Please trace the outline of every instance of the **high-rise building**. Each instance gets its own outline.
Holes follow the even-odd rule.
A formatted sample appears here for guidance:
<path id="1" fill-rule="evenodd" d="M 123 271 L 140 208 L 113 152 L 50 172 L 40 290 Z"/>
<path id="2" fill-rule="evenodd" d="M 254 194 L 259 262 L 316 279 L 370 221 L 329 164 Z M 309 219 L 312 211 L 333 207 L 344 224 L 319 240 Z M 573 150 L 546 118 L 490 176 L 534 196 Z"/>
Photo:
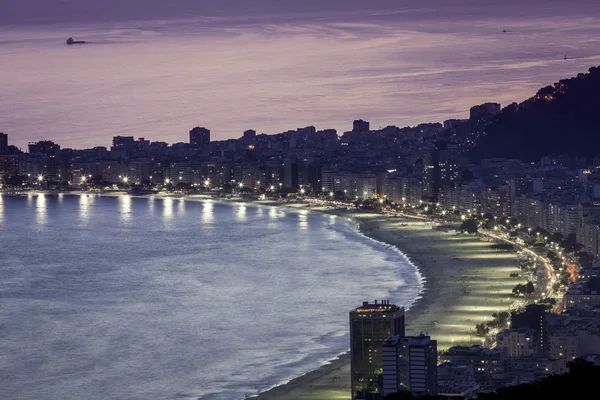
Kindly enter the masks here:
<path id="1" fill-rule="evenodd" d="M 5 175 L 17 175 L 19 172 L 19 157 L 17 156 L 0 155 L 0 180 Z"/>
<path id="2" fill-rule="evenodd" d="M 511 314 L 511 329 L 530 329 L 536 332 L 537 336 L 536 340 L 539 345 L 540 350 L 544 350 L 548 348 L 548 342 L 547 335 L 548 333 L 546 317 L 546 308 L 542 305 L 532 304 L 527 306 L 523 312 Z"/>
<path id="3" fill-rule="evenodd" d="M 210 130 L 203 127 L 194 127 L 189 133 L 190 144 L 191 144 L 195 147 L 202 148 L 206 146 L 210 143 Z"/>
<path id="4" fill-rule="evenodd" d="M 360 399 L 367 400 L 374 400 L 383 398 L 383 376 L 382 372 L 383 364 L 382 353 L 383 345 L 390 336 L 395 335 L 405 336 L 405 313 L 404 308 L 391 304 L 384 299 L 379 304 L 377 300 L 372 304 L 365 302 L 350 313 L 350 342 L 351 364 L 351 399 L 356 400 Z"/>
<path id="5" fill-rule="evenodd" d="M 298 188 L 298 161 L 296 157 L 288 157 L 284 159 L 284 172 L 283 187 L 294 189 Z"/>
<path id="6" fill-rule="evenodd" d="M 353 132 L 369 132 L 370 128 L 370 125 L 368 121 L 360 120 L 357 120 L 353 121 Z"/>
<path id="7" fill-rule="evenodd" d="M 8 153 L 8 135 L 1 132 L 0 133 L 0 155 L 7 155 Z"/>
<path id="8" fill-rule="evenodd" d="M 47 150 L 46 173 L 46 179 L 51 182 L 57 181 L 60 177 L 58 171 L 58 158 L 60 150 L 59 144 L 54 146 L 50 146 Z"/>
<path id="9" fill-rule="evenodd" d="M 256 131 L 251 129 L 249 130 L 244 131 L 243 136 L 244 141 L 248 143 L 251 143 L 255 141 L 256 139 Z"/>
<path id="10" fill-rule="evenodd" d="M 437 377 L 437 342 L 424 334 L 414 337 L 405 337 L 397 335 L 392 336 L 384 343 L 382 352 L 383 360 L 383 396 L 402 391 L 408 391 L 417 396 L 438 396 Z"/>

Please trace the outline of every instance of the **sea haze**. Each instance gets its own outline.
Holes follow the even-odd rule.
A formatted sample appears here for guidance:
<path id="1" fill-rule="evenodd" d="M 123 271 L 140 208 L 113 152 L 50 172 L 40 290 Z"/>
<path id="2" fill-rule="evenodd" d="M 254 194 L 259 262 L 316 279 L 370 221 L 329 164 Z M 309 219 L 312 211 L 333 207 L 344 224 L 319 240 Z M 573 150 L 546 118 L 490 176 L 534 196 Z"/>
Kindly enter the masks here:
<path id="1" fill-rule="evenodd" d="M 0 130 L 10 135 L 11 142 L 24 148 L 29 141 L 51 139 L 66 147 L 110 146 L 113 135 L 132 135 L 156 141 L 187 142 L 187 132 L 196 125 L 210 127 L 213 139 L 238 138 L 245 129 L 274 133 L 311 125 L 349 131 L 353 119 L 370 119 L 373 128 L 394 124 L 400 126 L 467 117 L 470 106 L 491 100 L 505 104 L 530 98 L 540 88 L 600 64 L 600 8 L 595 1 L 512 1 L 494 2 L 449 0 L 437 1 L 323 1 L 294 2 L 267 0 L 192 1 L 178 0 L 172 2 L 132 0 L 107 1 L 9 0 L 0 11 L 0 65 L 1 71 Z M 65 41 L 69 36 L 89 42 L 84 45 L 66 46 Z"/>
<path id="2" fill-rule="evenodd" d="M 365 300 L 387 298 L 406 307 L 417 297 L 422 286 L 419 273 L 399 251 L 360 235 L 352 221 L 339 217 L 253 205 L 151 198 L 50 195 L 0 196 L 0 399 L 193 399 L 236 400 L 290 379 L 315 368 L 348 348 L 348 311 Z"/>

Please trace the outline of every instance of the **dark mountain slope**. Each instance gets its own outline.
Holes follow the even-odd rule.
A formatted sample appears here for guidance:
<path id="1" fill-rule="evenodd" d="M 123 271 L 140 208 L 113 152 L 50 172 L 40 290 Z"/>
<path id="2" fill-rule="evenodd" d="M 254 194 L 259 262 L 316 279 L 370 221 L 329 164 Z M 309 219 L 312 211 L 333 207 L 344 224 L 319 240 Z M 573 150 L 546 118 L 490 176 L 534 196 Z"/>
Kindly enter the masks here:
<path id="1" fill-rule="evenodd" d="M 513 103 L 496 115 L 484 129 L 485 133 L 479 140 L 469 155 L 474 162 L 484 158 L 504 157 L 521 159 L 527 161 L 538 161 L 542 156 L 554 154 L 565 154 L 590 157 L 600 153 L 600 67 L 592 67 L 587 74 L 580 74 L 574 78 L 562 80 L 554 85 L 543 88 L 533 97 L 520 104 Z"/>

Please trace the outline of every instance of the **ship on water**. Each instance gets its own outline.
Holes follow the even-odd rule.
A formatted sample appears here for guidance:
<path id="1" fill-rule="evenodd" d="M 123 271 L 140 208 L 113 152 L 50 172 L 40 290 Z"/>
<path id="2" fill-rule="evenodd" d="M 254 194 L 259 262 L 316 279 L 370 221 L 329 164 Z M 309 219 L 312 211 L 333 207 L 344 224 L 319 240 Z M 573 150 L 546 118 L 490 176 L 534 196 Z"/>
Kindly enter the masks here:
<path id="1" fill-rule="evenodd" d="M 68 45 L 79 44 L 83 44 L 87 42 L 83 41 L 76 41 L 71 37 L 69 37 L 66 42 Z"/>

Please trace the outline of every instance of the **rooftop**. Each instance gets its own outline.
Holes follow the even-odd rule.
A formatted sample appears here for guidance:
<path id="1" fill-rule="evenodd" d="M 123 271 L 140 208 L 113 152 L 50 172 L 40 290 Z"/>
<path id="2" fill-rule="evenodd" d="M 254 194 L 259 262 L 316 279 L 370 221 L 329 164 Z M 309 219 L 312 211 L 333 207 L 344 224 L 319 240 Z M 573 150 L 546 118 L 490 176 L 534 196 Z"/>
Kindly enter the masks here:
<path id="1" fill-rule="evenodd" d="M 368 313 L 379 312 L 383 313 L 394 312 L 399 311 L 404 309 L 394 304 L 390 304 L 388 300 L 380 300 L 382 301 L 375 300 L 374 303 L 363 302 L 362 306 L 357 307 L 353 312 L 360 313 Z"/>

